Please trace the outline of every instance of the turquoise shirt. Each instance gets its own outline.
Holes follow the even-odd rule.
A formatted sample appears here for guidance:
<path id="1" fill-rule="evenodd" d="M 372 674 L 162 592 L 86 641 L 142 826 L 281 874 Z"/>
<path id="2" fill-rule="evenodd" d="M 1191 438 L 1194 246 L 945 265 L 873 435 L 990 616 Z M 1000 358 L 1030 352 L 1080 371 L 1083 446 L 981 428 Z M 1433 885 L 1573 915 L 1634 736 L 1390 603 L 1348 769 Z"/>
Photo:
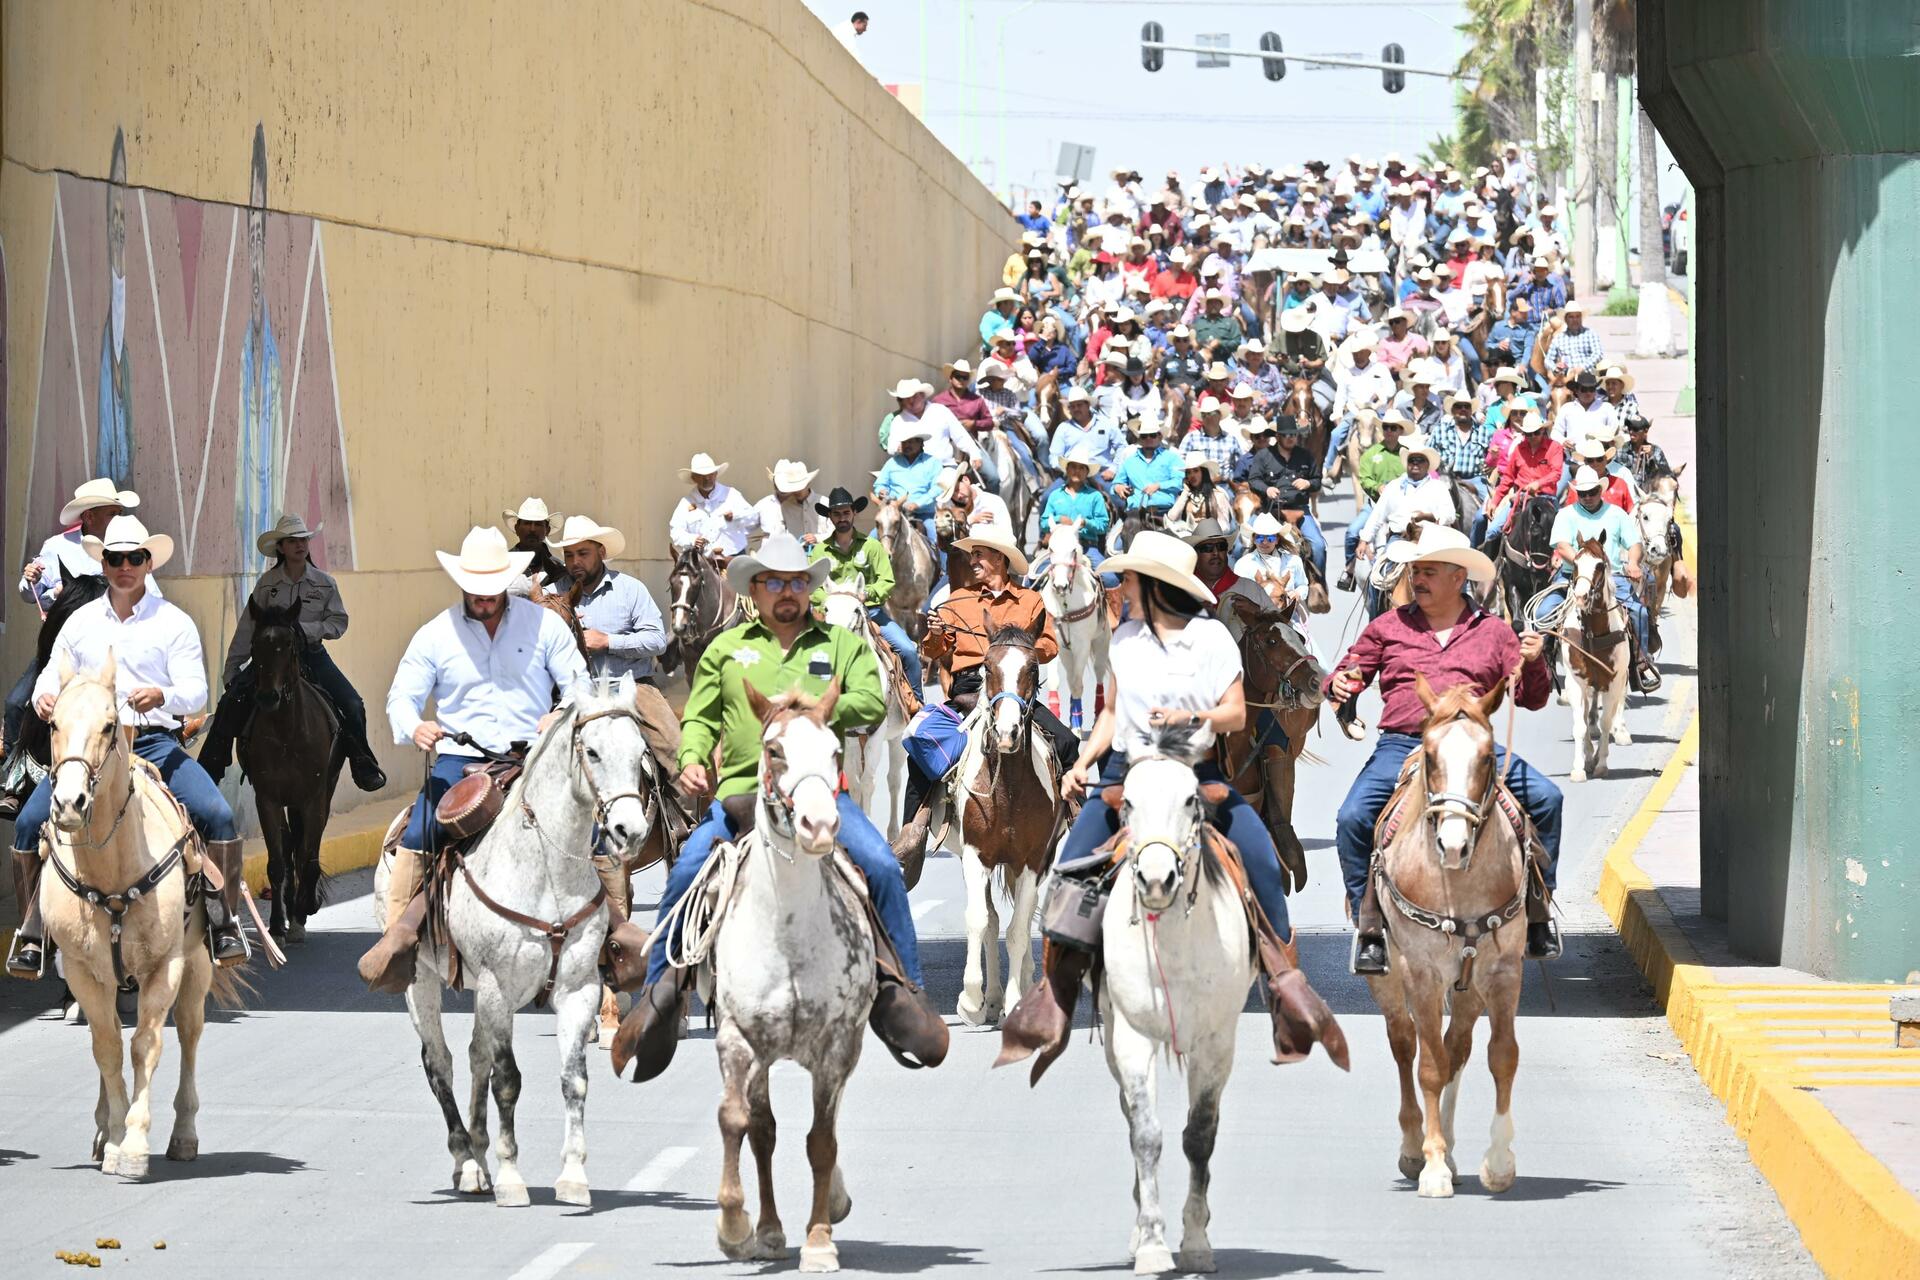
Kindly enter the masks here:
<path id="1" fill-rule="evenodd" d="M 1089 484 L 1077 493 L 1063 485 L 1049 496 L 1042 511 L 1042 530 L 1051 529 L 1057 521 L 1079 519 L 1084 522 L 1079 535 L 1082 543 L 1092 545 L 1102 541 L 1110 525 L 1110 515 L 1105 496 Z"/>
<path id="2" fill-rule="evenodd" d="M 901 454 L 890 456 L 884 464 L 876 481 L 875 490 L 882 495 L 899 497 L 916 506 L 920 515 L 931 515 L 938 497 L 938 479 L 943 465 L 940 459 L 924 452 L 910 462 Z"/>
<path id="3" fill-rule="evenodd" d="M 1143 451 L 1137 451 L 1126 457 L 1117 469 L 1116 484 L 1128 485 L 1131 490 L 1126 499 L 1126 507 L 1130 510 L 1149 508 L 1164 510 L 1171 507 L 1181 488 L 1184 476 L 1180 455 L 1163 444 L 1150 460 Z M 1143 492 L 1145 484 L 1156 484 L 1160 487 L 1150 496 Z"/>
<path id="4" fill-rule="evenodd" d="M 1599 540 L 1603 545 L 1613 572 L 1624 573 L 1628 549 L 1641 544 L 1642 538 L 1637 521 L 1623 510 L 1609 503 L 1603 503 L 1598 512 L 1589 513 L 1576 502 L 1563 508 L 1555 517 L 1551 537 L 1556 546 L 1572 545 L 1577 546 L 1589 540 Z"/>

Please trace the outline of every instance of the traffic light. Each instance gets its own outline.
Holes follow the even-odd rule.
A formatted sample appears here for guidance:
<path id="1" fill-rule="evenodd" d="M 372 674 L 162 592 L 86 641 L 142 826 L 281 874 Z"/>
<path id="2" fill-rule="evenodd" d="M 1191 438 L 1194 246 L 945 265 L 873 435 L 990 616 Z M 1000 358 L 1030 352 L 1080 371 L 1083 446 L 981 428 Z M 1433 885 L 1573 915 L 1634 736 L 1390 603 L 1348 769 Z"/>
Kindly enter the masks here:
<path id="1" fill-rule="evenodd" d="M 1283 79 L 1286 73 L 1286 62 L 1284 58 L 1263 56 L 1261 60 L 1264 76 L 1270 81 L 1278 81 Z M 1260 39 L 1260 47 L 1264 54 L 1280 54 L 1283 48 L 1281 37 L 1276 33 L 1270 31 L 1263 34 Z"/>
<path id="2" fill-rule="evenodd" d="M 1164 64 L 1164 50 L 1148 46 L 1164 42 L 1164 33 L 1162 25 L 1156 22 L 1146 22 L 1141 29 L 1142 48 L 1141 55 L 1142 66 L 1149 72 L 1158 72 Z"/>
<path id="3" fill-rule="evenodd" d="M 1382 71 L 1383 85 L 1387 93 L 1399 93 L 1405 88 L 1406 78 L 1404 71 Z M 1382 61 L 1387 63 L 1404 64 L 1405 60 L 1404 49 L 1397 43 L 1390 43 L 1383 48 Z"/>

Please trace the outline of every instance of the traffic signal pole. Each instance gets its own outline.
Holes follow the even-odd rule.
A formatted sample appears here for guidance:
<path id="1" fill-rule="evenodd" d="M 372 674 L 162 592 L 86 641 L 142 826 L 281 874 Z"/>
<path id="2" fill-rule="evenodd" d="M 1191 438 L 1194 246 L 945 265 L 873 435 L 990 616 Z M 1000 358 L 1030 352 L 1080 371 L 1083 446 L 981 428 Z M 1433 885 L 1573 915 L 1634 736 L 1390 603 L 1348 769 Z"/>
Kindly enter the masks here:
<path id="1" fill-rule="evenodd" d="M 1352 59 L 1321 55 L 1306 55 L 1290 52 L 1281 53 L 1259 50 L 1242 50 L 1184 45 L 1155 41 L 1142 41 L 1142 49 L 1169 52 L 1205 53 L 1231 57 L 1275 59 L 1285 62 L 1298 62 L 1340 67 L 1429 76 L 1447 79 L 1459 78 L 1455 72 L 1417 68 L 1398 63 Z"/>

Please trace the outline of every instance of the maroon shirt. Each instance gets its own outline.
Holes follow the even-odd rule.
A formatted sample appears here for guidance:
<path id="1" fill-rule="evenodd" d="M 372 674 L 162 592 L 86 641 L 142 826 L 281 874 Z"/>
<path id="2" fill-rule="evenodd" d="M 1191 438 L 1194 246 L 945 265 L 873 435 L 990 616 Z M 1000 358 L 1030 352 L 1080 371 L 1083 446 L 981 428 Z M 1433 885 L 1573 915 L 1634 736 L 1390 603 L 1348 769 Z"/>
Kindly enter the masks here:
<path id="1" fill-rule="evenodd" d="M 985 400 L 976 394 L 963 398 L 956 394 L 950 387 L 931 398 L 931 402 L 945 406 L 971 431 L 978 434 L 989 430 L 993 424 L 993 415 Z"/>
<path id="2" fill-rule="evenodd" d="M 1382 732 L 1419 734 L 1428 714 L 1416 691 L 1415 674 L 1424 674 L 1434 694 L 1466 682 L 1483 695 L 1521 666 L 1517 705 L 1533 711 L 1544 707 L 1552 684 L 1544 657 L 1521 665 L 1518 639 L 1508 623 L 1470 604 L 1444 647 L 1438 644 L 1419 606 L 1410 604 L 1380 615 L 1367 626 L 1327 680 L 1326 685 L 1351 668 L 1360 671 L 1364 685 L 1378 678 L 1385 705 L 1379 725 Z"/>

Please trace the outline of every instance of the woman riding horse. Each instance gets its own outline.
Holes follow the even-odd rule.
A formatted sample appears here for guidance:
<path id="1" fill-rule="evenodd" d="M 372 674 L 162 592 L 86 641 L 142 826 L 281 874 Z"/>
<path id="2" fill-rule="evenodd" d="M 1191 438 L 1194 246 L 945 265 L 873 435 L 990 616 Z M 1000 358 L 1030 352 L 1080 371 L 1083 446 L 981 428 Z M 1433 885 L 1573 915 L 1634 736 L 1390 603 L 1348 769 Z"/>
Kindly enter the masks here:
<path id="1" fill-rule="evenodd" d="M 301 515 L 289 514 L 257 538 L 257 550 L 275 561 L 256 584 L 251 600 L 266 610 L 295 609 L 302 638 L 301 664 L 306 678 L 326 694 L 339 714 L 344 749 L 356 787 L 371 793 L 383 789 L 388 782 L 367 740 L 367 717 L 363 700 L 326 651 L 325 642 L 344 635 L 349 621 L 335 579 L 310 562 L 310 540 L 319 530 L 309 529 Z M 218 783 L 231 763 L 233 746 L 251 711 L 258 674 L 250 659 L 254 625 L 252 613 L 242 612 L 228 652 L 223 677 L 225 687 L 198 758 L 202 768 Z"/>

